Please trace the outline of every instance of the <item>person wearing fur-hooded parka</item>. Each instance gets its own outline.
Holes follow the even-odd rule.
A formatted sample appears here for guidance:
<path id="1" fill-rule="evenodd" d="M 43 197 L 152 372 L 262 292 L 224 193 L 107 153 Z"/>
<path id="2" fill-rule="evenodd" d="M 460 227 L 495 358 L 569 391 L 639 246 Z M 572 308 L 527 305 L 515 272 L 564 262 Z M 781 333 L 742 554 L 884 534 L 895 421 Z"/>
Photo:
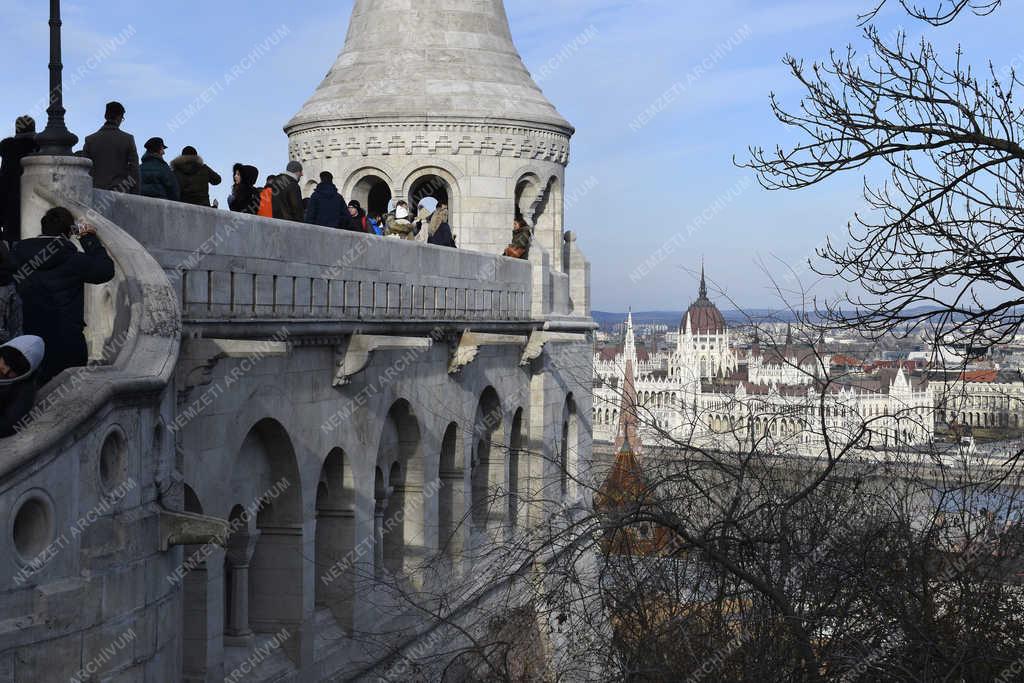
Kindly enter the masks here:
<path id="1" fill-rule="evenodd" d="M 234 170 L 235 176 L 235 182 L 228 202 L 230 211 L 252 214 L 258 214 L 260 203 L 260 193 L 263 188 L 257 188 L 256 184 L 259 178 L 259 172 L 257 168 L 251 165 L 235 164 Z"/>
<path id="2" fill-rule="evenodd" d="M 188 146 L 183 149 L 181 156 L 173 160 L 170 165 L 176 176 L 180 189 L 180 201 L 195 205 L 210 207 L 209 187 L 219 185 L 222 179 L 218 174 L 207 166 L 194 147 Z"/>

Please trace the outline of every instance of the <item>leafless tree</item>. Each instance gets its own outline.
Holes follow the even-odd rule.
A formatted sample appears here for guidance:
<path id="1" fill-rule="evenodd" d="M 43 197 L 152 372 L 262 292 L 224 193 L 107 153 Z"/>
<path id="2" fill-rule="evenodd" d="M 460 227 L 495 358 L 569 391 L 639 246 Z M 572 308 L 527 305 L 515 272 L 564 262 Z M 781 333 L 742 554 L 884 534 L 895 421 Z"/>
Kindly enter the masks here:
<path id="1" fill-rule="evenodd" d="M 496 529 L 471 548 L 456 593 L 446 581 L 423 581 L 415 591 L 396 579 L 395 590 L 412 613 L 446 633 L 439 646 L 417 658 L 424 680 L 539 681 L 567 680 L 682 681 L 998 681 L 1024 652 L 1020 480 L 1008 479 L 996 464 L 965 459 L 953 444 L 910 445 L 894 440 L 882 446 L 877 438 L 895 418 L 918 419 L 917 413 L 834 421 L 833 386 L 850 378 L 823 373 L 823 357 L 804 358 L 799 367 L 813 373 L 810 412 L 800 411 L 801 428 L 790 432 L 776 427 L 794 421 L 794 411 L 784 403 L 754 400 L 698 411 L 690 421 L 699 428 L 666 430 L 646 404 L 632 404 L 644 441 L 636 472 L 608 476 L 630 458 L 598 464 L 578 481 L 584 503 L 531 529 Z M 563 501 L 552 489 L 537 489 L 529 502 L 556 512 Z M 707 426 L 724 411 L 745 417 L 707 437 Z M 489 491 L 489 503 L 500 509 L 508 503 L 500 486 Z M 427 562 L 420 571 L 443 573 L 449 568 Z M 814 436 L 815 449 L 797 447 Z M 476 606 L 464 611 L 447 608 L 468 603 Z"/>
<path id="2" fill-rule="evenodd" d="M 863 32 L 869 48 L 864 56 L 851 47 L 810 65 L 790 54 L 785 61 L 805 93 L 797 106 L 787 106 L 772 94 L 771 108 L 778 121 L 798 131 L 803 139 L 789 148 L 750 147 L 750 158 L 741 164 L 755 171 L 763 187 L 774 190 L 808 188 L 841 173 L 887 171 L 888 179 L 878 182 L 865 179 L 864 196 L 870 209 L 852 220 L 846 239 L 829 240 L 812 266 L 822 276 L 837 277 L 852 285 L 851 294 L 823 305 L 832 322 L 881 336 L 931 325 L 937 342 L 962 342 L 983 350 L 1014 334 L 1020 327 L 1024 288 L 1021 278 L 1024 159 L 1022 111 L 1014 99 L 1021 82 L 1014 68 L 974 71 L 958 52 L 947 65 L 929 43 L 910 44 L 903 35 L 887 41 L 870 25 Z M 958 0 L 929 9 L 903 2 L 911 13 L 933 23 L 947 23 L 967 9 L 983 15 L 995 11 L 999 2 Z"/>

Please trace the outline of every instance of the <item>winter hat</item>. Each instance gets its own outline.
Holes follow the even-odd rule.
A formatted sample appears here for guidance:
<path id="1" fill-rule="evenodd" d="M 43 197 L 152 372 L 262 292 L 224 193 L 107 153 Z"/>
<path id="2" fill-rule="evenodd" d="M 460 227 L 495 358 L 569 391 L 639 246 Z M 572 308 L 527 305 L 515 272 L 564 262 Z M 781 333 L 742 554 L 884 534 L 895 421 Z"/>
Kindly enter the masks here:
<path id="1" fill-rule="evenodd" d="M 0 347 L 0 352 L 5 358 L 16 353 L 21 356 L 28 368 L 26 372 L 13 379 L 0 379 L 0 386 L 11 384 L 22 380 L 36 370 L 42 362 L 45 351 L 45 344 L 42 338 L 32 335 L 24 335 L 15 338 Z"/>
<path id="2" fill-rule="evenodd" d="M 181 155 L 184 156 L 198 156 L 197 150 L 192 146 L 187 146 L 183 148 Z"/>
<path id="3" fill-rule="evenodd" d="M 286 172 L 298 174 L 302 172 L 303 168 L 301 163 L 297 161 L 289 161 L 286 167 Z"/>
<path id="4" fill-rule="evenodd" d="M 144 148 L 149 152 L 155 152 L 168 149 L 161 137 L 153 137 L 146 141 Z"/>
<path id="5" fill-rule="evenodd" d="M 361 205 L 359 201 L 354 199 L 348 202 L 348 206 L 352 208 L 356 208 L 357 210 L 361 210 Z"/>
<path id="6" fill-rule="evenodd" d="M 15 130 L 16 136 L 25 136 L 34 135 L 36 131 L 36 124 L 34 119 L 27 115 L 17 117 L 15 124 Z"/>
<path id="7" fill-rule="evenodd" d="M 108 102 L 105 108 L 105 119 L 108 121 L 114 121 L 123 117 L 126 111 L 124 106 L 120 103 L 116 101 Z"/>

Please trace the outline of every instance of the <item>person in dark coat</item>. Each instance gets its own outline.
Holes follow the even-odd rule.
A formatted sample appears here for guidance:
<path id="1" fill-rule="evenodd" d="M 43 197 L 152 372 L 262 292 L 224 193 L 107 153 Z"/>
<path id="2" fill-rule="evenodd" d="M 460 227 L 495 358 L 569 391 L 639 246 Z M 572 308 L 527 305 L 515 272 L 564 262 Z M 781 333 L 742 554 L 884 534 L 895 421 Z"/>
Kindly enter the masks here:
<path id="1" fill-rule="evenodd" d="M 180 191 L 177 178 L 164 159 L 166 146 L 161 138 L 157 137 L 148 140 L 145 144 L 146 153 L 142 158 L 142 163 L 140 168 L 141 182 L 141 194 L 144 196 L 178 201 L 180 197 Z"/>
<path id="2" fill-rule="evenodd" d="M 25 334 L 40 336 L 46 343 L 46 354 L 39 372 L 40 383 L 44 383 L 67 368 L 87 365 L 88 353 L 84 332 L 84 284 L 104 284 L 114 278 L 115 266 L 93 228 L 84 224 L 77 233 L 83 252 L 76 249 L 70 238 L 75 222 L 71 212 L 62 206 L 46 211 L 42 219 L 42 236 L 23 240 L 16 245 L 13 252 L 14 266 L 28 273 L 15 285 L 23 303 L 23 326 Z"/>
<path id="3" fill-rule="evenodd" d="M 303 199 L 299 182 L 303 174 L 303 169 L 301 163 L 291 160 L 286 167 L 286 172 L 274 177 L 273 186 L 273 218 L 302 222 L 304 217 Z"/>
<path id="4" fill-rule="evenodd" d="M 86 137 L 82 154 L 93 161 L 92 175 L 95 188 L 125 193 L 139 194 L 141 186 L 140 177 L 140 167 L 136 144 L 133 136 L 120 130 L 125 114 L 125 108 L 119 102 L 111 102 L 106 105 L 105 119 L 106 123 L 95 133 Z"/>
<path id="5" fill-rule="evenodd" d="M 15 121 L 15 136 L 0 141 L 0 240 L 14 242 L 20 240 L 21 230 L 21 193 L 22 159 L 38 150 L 35 140 L 35 122 L 30 116 L 22 116 Z"/>
<path id="6" fill-rule="evenodd" d="M 305 222 L 321 226 L 335 228 L 341 227 L 344 219 L 347 223 L 347 215 L 344 198 L 338 191 L 333 182 L 333 175 L 325 170 L 320 175 L 320 182 L 309 199 L 305 214 Z"/>
<path id="7" fill-rule="evenodd" d="M 448 207 L 444 204 L 440 204 L 432 216 L 429 223 L 429 230 L 428 243 L 440 246 L 455 248 L 456 246 L 455 239 L 450 225 L 448 222 Z"/>
<path id="8" fill-rule="evenodd" d="M 30 413 L 34 403 L 37 385 L 36 372 L 44 359 L 45 351 L 45 343 L 39 336 L 25 335 L 14 338 L 0 347 L 0 438 L 14 435 L 26 416 Z"/>
<path id="9" fill-rule="evenodd" d="M 11 339 L 21 335 L 23 314 L 20 297 L 17 293 L 14 281 L 15 270 L 13 259 L 5 242 L 0 239 L 0 343 L 5 343 Z"/>
<path id="10" fill-rule="evenodd" d="M 190 204 L 207 207 L 211 206 L 209 187 L 219 185 L 222 180 L 220 176 L 206 165 L 194 147 L 186 146 L 182 151 L 181 155 L 173 160 L 170 165 L 177 179 L 180 190 L 180 201 Z"/>
<path id="11" fill-rule="evenodd" d="M 357 200 L 353 200 L 348 203 L 347 213 L 343 218 L 343 222 L 338 226 L 348 230 L 368 234 L 372 233 L 367 215 Z"/>
<path id="12" fill-rule="evenodd" d="M 234 164 L 234 182 L 231 195 L 228 200 L 229 210 L 237 212 L 246 213 L 255 215 L 259 212 L 261 188 L 256 187 L 259 175 L 258 169 L 252 165 Z"/>

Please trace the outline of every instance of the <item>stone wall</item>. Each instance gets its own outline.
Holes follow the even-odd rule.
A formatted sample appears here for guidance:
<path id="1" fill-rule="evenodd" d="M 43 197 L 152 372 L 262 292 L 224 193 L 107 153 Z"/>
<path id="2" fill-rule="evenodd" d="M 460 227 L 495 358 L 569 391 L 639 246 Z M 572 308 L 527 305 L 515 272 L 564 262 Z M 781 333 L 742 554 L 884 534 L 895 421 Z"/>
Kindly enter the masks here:
<path id="1" fill-rule="evenodd" d="M 11 521 L 0 547 L 5 622 L 0 622 L 0 681 L 66 681 L 83 671 L 103 680 L 222 680 L 244 670 L 247 680 L 320 680 L 386 663 L 386 638 L 375 649 L 350 636 L 410 623 L 375 577 L 396 571 L 414 586 L 430 580 L 420 565 L 440 553 L 458 574 L 475 568 L 474 551 L 567 505 L 587 504 L 579 485 L 590 449 L 590 322 L 571 274 L 551 270 L 548 257 L 524 262 L 491 255 L 388 240 L 147 199 L 94 192 L 91 217 L 118 265 L 118 282 L 92 292 L 89 311 L 95 366 L 63 374 L 42 392 L 44 409 L 24 432 L 3 442 L 0 507 Z M 212 518 L 227 520 L 227 532 L 202 543 L 188 528 Z M 85 212 L 91 208 L 68 194 L 46 194 L 44 174 L 37 174 L 43 199 Z M 367 282 L 354 303 L 329 282 Z M 452 293 L 432 307 L 423 304 L 428 288 Z M 490 511 L 475 516 L 474 504 L 492 502 Z M 577 250 L 575 273 L 587 271 Z"/>

